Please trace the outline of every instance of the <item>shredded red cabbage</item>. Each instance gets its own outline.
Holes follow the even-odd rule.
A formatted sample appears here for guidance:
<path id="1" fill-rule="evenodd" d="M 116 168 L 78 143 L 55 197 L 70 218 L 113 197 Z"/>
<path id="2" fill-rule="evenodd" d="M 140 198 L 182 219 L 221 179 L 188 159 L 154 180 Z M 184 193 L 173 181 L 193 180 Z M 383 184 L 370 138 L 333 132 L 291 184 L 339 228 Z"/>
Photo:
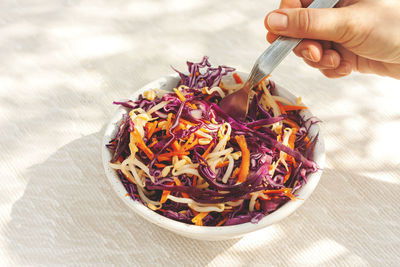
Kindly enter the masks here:
<path id="1" fill-rule="evenodd" d="M 213 226 L 233 225 L 248 222 L 256 223 L 291 199 L 299 188 L 305 183 L 308 174 L 316 171 L 317 167 L 312 158 L 312 152 L 318 137 L 309 139 L 310 127 L 319 121 L 314 118 L 304 120 L 299 109 L 285 112 L 284 106 L 282 114 L 277 115 L 262 103 L 261 96 L 264 92 L 254 87 L 255 93 L 249 106 L 249 111 L 245 122 L 237 121 L 219 108 L 218 104 L 222 97 L 217 91 L 209 95 L 203 89 L 219 86 L 223 76 L 235 70 L 226 66 L 212 67 L 206 56 L 202 61 L 198 63 L 187 62 L 188 75 L 176 70 L 181 79 L 175 92 L 168 93 L 160 97 L 149 98 L 142 95 L 135 101 L 131 100 L 113 103 L 125 107 L 127 111 L 123 116 L 117 133 L 107 146 L 112 154 L 111 162 L 118 166 L 117 173 L 130 196 L 162 215 L 177 221 L 191 224 Z M 146 112 L 161 103 L 162 107 L 151 114 L 144 127 L 135 121 L 139 108 Z M 207 157 L 214 151 L 219 143 L 223 143 L 224 135 L 228 137 L 223 147 L 229 151 L 222 155 L 219 162 Z M 189 168 L 197 173 L 184 172 L 174 175 L 172 170 L 179 172 L 177 161 L 185 162 L 184 168 Z M 275 84 L 269 81 L 267 87 L 271 94 L 275 94 Z M 140 165 L 134 165 L 132 153 L 136 153 L 133 157 L 147 167 L 147 171 Z M 280 128 L 273 129 L 271 125 L 277 126 L 280 122 Z M 226 128 L 229 123 L 230 131 L 229 137 Z M 132 147 L 137 147 L 138 152 L 132 152 Z M 138 184 L 137 175 L 144 183 Z M 230 167 L 231 174 L 224 178 Z M 138 131 L 142 126 L 143 134 Z M 141 193 L 147 197 L 142 199 Z"/>

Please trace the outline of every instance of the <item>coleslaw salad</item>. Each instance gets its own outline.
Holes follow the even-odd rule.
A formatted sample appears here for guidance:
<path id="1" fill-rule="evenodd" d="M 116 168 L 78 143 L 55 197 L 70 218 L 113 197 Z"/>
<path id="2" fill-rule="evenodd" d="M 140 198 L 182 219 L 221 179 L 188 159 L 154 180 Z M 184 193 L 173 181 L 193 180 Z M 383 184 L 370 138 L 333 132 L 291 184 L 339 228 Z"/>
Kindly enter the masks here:
<path id="1" fill-rule="evenodd" d="M 311 158 L 313 146 L 318 138 L 308 139 L 308 130 L 317 121 L 313 118 L 305 120 L 300 114 L 305 108 L 299 99 L 294 103 L 285 98 L 274 95 L 274 82 L 264 81 L 252 93 L 248 117 L 245 122 L 236 121 L 220 110 L 217 104 L 226 95 L 238 88 L 224 85 L 220 79 L 234 69 L 223 66 L 212 68 L 206 57 L 199 63 L 188 63 L 189 76 L 179 72 L 181 80 L 172 93 L 153 89 L 146 92 L 135 101 L 115 102 L 127 108 L 128 113 L 123 115 L 123 119 L 115 136 L 108 146 L 113 155 L 110 166 L 116 170 L 129 195 L 163 216 L 190 224 L 212 226 L 224 226 L 250 222 L 257 222 L 266 215 L 270 214 L 290 199 L 296 202 L 296 193 L 306 181 L 308 174 L 316 171 L 317 167 Z M 240 77 L 234 80 L 240 85 Z"/>

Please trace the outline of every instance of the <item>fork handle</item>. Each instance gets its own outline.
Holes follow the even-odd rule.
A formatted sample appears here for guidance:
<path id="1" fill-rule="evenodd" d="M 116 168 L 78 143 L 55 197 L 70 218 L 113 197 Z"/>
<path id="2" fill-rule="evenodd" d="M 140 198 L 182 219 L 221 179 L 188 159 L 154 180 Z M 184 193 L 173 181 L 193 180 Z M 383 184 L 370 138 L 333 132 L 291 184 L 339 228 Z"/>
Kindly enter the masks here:
<path id="1" fill-rule="evenodd" d="M 261 55 L 257 60 L 252 70 L 248 79 L 249 87 L 251 88 L 254 86 L 265 77 L 271 73 L 281 62 L 299 43 L 302 39 L 279 36 Z M 339 0 L 314 0 L 307 8 L 332 8 L 337 4 Z"/>

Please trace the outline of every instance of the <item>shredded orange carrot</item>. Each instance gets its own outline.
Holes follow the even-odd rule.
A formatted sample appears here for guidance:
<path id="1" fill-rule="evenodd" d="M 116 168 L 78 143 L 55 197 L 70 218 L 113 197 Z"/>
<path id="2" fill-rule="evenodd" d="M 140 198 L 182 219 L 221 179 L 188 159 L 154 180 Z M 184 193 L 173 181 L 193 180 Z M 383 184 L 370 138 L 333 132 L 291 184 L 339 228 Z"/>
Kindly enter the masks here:
<path id="1" fill-rule="evenodd" d="M 148 147 L 151 148 L 156 144 L 159 142 L 158 141 L 155 137 L 154 139 L 153 137 L 152 142 L 149 146 L 148 144 Z"/>
<path id="2" fill-rule="evenodd" d="M 172 131 L 175 133 L 181 130 L 186 130 L 187 128 L 185 124 L 181 123 L 177 124 L 179 125 Z"/>
<path id="3" fill-rule="evenodd" d="M 296 128 L 292 128 L 292 132 L 290 136 L 289 135 L 288 146 L 292 149 L 294 149 L 296 138 L 297 129 Z M 295 159 L 291 156 L 287 154 L 285 154 L 285 160 L 288 162 L 292 162 L 295 168 L 297 165 Z M 287 178 L 289 178 L 288 176 Z M 286 176 L 285 177 L 286 179 Z"/>
<path id="4" fill-rule="evenodd" d="M 304 106 L 288 105 L 282 105 L 283 110 L 288 111 L 292 111 L 304 109 L 306 109 L 308 108 Z"/>
<path id="5" fill-rule="evenodd" d="M 172 122 L 173 113 L 169 113 L 168 116 L 166 126 L 166 135 L 169 136 L 170 136 L 169 130 L 172 125 L 172 124 L 171 120 Z"/>
<path id="6" fill-rule="evenodd" d="M 239 84 L 243 83 L 243 82 L 240 76 L 236 73 L 236 72 L 232 75 L 235 80 L 236 83 Z"/>
<path id="7" fill-rule="evenodd" d="M 180 180 L 176 177 L 175 176 L 174 180 L 176 184 L 176 185 L 181 186 L 182 184 Z M 189 198 L 188 194 L 183 192 L 181 192 L 182 196 L 185 198 Z"/>
<path id="8" fill-rule="evenodd" d="M 181 123 L 188 125 L 195 126 L 196 124 L 184 119 L 180 118 L 179 121 Z"/>
<path id="9" fill-rule="evenodd" d="M 189 103 L 187 101 L 186 105 L 193 109 L 197 109 L 197 106 L 195 104 Z"/>
<path id="10" fill-rule="evenodd" d="M 183 149 L 183 151 L 186 151 L 191 149 L 198 144 L 198 139 L 195 139 L 194 142 L 193 142 L 189 144 L 186 143 Z"/>
<path id="11" fill-rule="evenodd" d="M 171 161 L 171 157 L 162 156 L 158 156 L 157 159 L 160 163 L 161 162 L 165 161 L 170 162 Z"/>
<path id="12" fill-rule="evenodd" d="M 149 125 L 148 128 L 147 137 L 146 135 L 147 139 L 150 139 L 153 134 L 154 134 L 155 130 L 157 127 L 158 122 L 156 121 L 152 122 L 148 122 L 146 125 L 146 126 Z"/>
<path id="13" fill-rule="evenodd" d="M 155 166 L 158 168 L 163 168 L 167 166 L 166 164 L 160 163 L 155 163 Z"/>
<path id="14" fill-rule="evenodd" d="M 133 180 L 128 176 L 124 174 L 124 177 L 129 181 L 134 184 L 136 184 L 136 181 Z"/>
<path id="15" fill-rule="evenodd" d="M 287 114 L 285 108 L 284 110 L 284 105 L 279 102 L 280 101 L 275 101 L 279 108 L 281 113 L 283 114 Z"/>
<path id="16" fill-rule="evenodd" d="M 161 127 L 157 127 L 156 129 L 155 127 L 155 131 L 154 129 L 153 135 L 158 132 L 162 130 L 162 128 Z"/>
<path id="17" fill-rule="evenodd" d="M 160 202 L 162 204 L 166 202 L 167 200 L 167 198 L 170 193 L 170 191 L 164 190 L 161 197 Z"/>
<path id="18" fill-rule="evenodd" d="M 214 144 L 214 142 L 212 141 L 209 146 L 203 154 L 202 157 L 205 158 L 206 158 L 212 148 Z"/>
<path id="19" fill-rule="evenodd" d="M 306 142 L 306 146 L 308 149 L 311 145 L 311 140 L 306 136 L 304 139 L 304 141 Z"/>
<path id="20" fill-rule="evenodd" d="M 194 138 L 195 140 L 195 135 L 193 134 L 191 134 L 184 145 L 182 145 L 181 149 L 182 151 L 186 151 L 188 149 L 186 149 L 192 142 L 193 144 Z"/>
<path id="21" fill-rule="evenodd" d="M 193 181 L 192 186 L 194 186 L 194 188 L 197 184 L 197 176 L 193 176 Z"/>
<path id="22" fill-rule="evenodd" d="M 269 194 L 273 194 L 282 193 L 288 188 L 280 188 L 282 189 L 277 189 L 265 190 L 262 192 Z"/>
<path id="23" fill-rule="evenodd" d="M 193 223 L 196 223 L 194 224 L 200 226 L 204 225 L 202 223 L 203 218 L 207 216 L 210 213 L 208 212 L 201 212 L 195 216 L 192 220 Z"/>
<path id="24" fill-rule="evenodd" d="M 283 193 L 286 196 L 293 200 L 296 200 L 296 198 L 291 192 L 291 188 L 284 188 L 280 189 L 270 190 L 265 190 L 262 192 L 268 195 L 269 194 L 279 194 Z"/>
<path id="25" fill-rule="evenodd" d="M 247 178 L 249 170 L 250 164 L 250 152 L 248 149 L 246 141 L 244 135 L 239 135 L 241 136 L 235 136 L 235 138 L 238 144 L 241 149 L 242 153 L 242 160 L 241 162 L 240 169 L 238 177 L 238 182 L 244 182 Z"/>
<path id="26" fill-rule="evenodd" d="M 139 133 L 137 129 L 135 128 L 133 132 L 130 133 L 133 134 L 133 135 L 135 139 L 135 144 L 146 154 L 149 159 L 152 159 L 154 155 L 152 151 L 147 147 Z"/>
<path id="27" fill-rule="evenodd" d="M 195 139 L 196 137 L 194 133 L 193 133 L 189 136 L 188 141 L 190 143 L 192 143 Z"/>
<path id="28" fill-rule="evenodd" d="M 298 124 L 292 120 L 291 120 L 287 118 L 282 121 L 282 122 L 288 125 L 292 128 L 300 129 L 298 128 L 300 128 Z"/>
<path id="29" fill-rule="evenodd" d="M 185 96 L 183 96 L 183 94 L 176 88 L 173 89 L 174 91 L 178 97 L 182 102 L 186 100 Z"/>
<path id="30" fill-rule="evenodd" d="M 258 199 L 255 204 L 255 208 L 256 210 L 260 210 L 260 203 Z"/>
<path id="31" fill-rule="evenodd" d="M 221 168 L 227 166 L 229 163 L 229 161 L 227 161 L 221 162 L 221 161 L 217 163 L 216 168 Z"/>
<path id="32" fill-rule="evenodd" d="M 258 83 L 256 86 L 257 86 L 270 77 L 270 75 L 268 75 L 265 77 L 260 81 Z"/>
<path id="33" fill-rule="evenodd" d="M 153 122 L 149 121 L 145 124 L 144 128 L 147 130 L 150 128 Z"/>
<path id="34" fill-rule="evenodd" d="M 177 142 L 179 141 L 175 140 L 172 145 L 173 150 L 176 151 L 180 151 L 181 149 L 181 145 Z"/>
<path id="35" fill-rule="evenodd" d="M 204 100 L 208 101 L 208 100 L 214 96 L 215 96 L 216 92 L 213 92 L 213 93 L 204 98 Z"/>
<path id="36" fill-rule="evenodd" d="M 288 191 L 284 193 L 286 197 L 288 197 L 292 200 L 296 200 L 297 198 L 290 192 Z"/>
<path id="37" fill-rule="evenodd" d="M 238 167 L 233 171 L 232 176 L 234 179 L 238 174 L 240 170 L 240 167 Z"/>
<path id="38" fill-rule="evenodd" d="M 161 154 L 157 157 L 157 159 L 159 162 L 164 161 L 171 161 L 172 157 L 175 156 L 180 156 L 180 157 L 184 155 L 188 155 L 191 153 L 187 151 L 171 151 L 173 152 L 169 152 Z"/>
<path id="39" fill-rule="evenodd" d="M 222 225 L 227 221 L 228 217 L 225 217 L 224 219 L 219 222 L 216 226 L 221 226 Z"/>

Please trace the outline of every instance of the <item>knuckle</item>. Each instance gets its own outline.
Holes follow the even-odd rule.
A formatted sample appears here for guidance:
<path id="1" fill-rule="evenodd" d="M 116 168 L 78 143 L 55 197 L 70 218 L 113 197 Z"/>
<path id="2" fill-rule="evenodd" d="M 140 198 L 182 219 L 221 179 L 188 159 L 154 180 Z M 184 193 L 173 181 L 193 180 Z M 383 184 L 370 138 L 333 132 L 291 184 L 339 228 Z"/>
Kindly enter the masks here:
<path id="1" fill-rule="evenodd" d="M 311 17 L 308 9 L 300 9 L 298 13 L 297 20 L 297 24 L 298 30 L 299 30 L 303 32 L 308 32 L 310 31 L 311 23 Z"/>

